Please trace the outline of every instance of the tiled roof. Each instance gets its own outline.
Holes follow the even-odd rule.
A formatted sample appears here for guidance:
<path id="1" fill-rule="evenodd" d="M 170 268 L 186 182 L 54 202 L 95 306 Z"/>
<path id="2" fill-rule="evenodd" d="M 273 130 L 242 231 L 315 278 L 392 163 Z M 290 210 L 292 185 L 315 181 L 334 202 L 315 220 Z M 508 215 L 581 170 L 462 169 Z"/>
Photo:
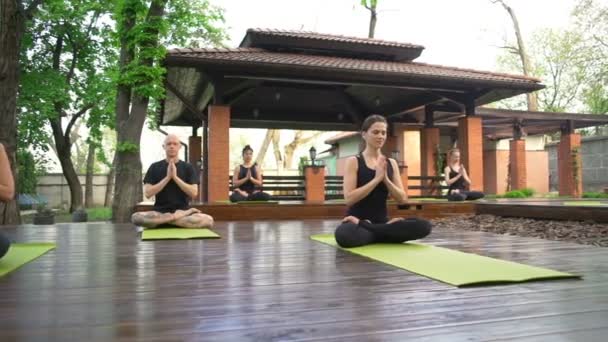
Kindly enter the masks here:
<path id="1" fill-rule="evenodd" d="M 424 49 L 424 46 L 414 44 L 390 41 L 373 38 L 364 38 L 330 34 L 326 34 L 308 31 L 296 31 L 272 29 L 252 28 L 246 32 L 261 35 L 306 39 L 317 40 L 332 42 L 338 42 L 358 44 L 364 44 L 372 46 L 381 46 L 403 48 Z"/>
<path id="2" fill-rule="evenodd" d="M 168 63 L 175 65 L 177 60 L 190 60 L 194 62 L 229 64 L 243 64 L 273 66 L 297 67 L 327 71 L 349 71 L 357 73 L 364 73 L 410 77 L 435 78 L 471 81 L 483 81 L 524 85 L 539 85 L 540 80 L 532 77 L 466 69 L 413 62 L 402 62 L 374 60 L 292 53 L 272 52 L 258 48 L 183 48 L 170 50 L 167 59 Z"/>

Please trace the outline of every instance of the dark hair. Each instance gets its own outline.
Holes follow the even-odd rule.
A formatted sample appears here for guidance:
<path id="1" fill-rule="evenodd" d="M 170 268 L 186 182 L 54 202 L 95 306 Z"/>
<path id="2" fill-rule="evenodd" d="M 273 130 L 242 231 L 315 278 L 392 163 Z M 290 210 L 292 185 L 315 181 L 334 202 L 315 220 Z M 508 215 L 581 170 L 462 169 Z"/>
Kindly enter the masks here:
<path id="1" fill-rule="evenodd" d="M 242 153 L 243 156 L 245 152 L 249 151 L 253 152 L 253 149 L 249 146 L 251 145 L 247 145 L 243 148 Z"/>
<path id="2" fill-rule="evenodd" d="M 361 128 L 361 132 L 365 132 L 375 123 L 380 122 L 385 123 L 388 127 L 388 123 L 386 119 L 386 118 L 380 115 L 375 114 L 367 117 L 363 122 Z"/>
<path id="3" fill-rule="evenodd" d="M 447 154 L 448 158 L 450 158 L 453 154 L 457 152 L 460 153 L 460 152 L 459 148 L 453 148 L 449 150 Z"/>

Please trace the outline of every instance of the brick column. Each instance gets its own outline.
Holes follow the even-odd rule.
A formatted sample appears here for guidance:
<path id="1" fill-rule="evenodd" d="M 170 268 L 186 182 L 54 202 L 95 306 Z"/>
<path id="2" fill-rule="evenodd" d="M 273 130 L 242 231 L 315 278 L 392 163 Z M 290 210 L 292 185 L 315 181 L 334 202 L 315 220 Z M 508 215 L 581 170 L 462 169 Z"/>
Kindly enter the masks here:
<path id="1" fill-rule="evenodd" d="M 461 152 L 461 160 L 468 172 L 471 181 L 470 190 L 483 191 L 483 159 L 482 120 L 480 117 L 468 116 L 458 120 L 458 145 Z"/>
<path id="2" fill-rule="evenodd" d="M 202 194 L 202 187 L 203 183 L 201 177 L 201 167 L 196 163 L 200 163 L 202 154 L 202 138 L 198 136 L 190 136 L 188 145 L 189 147 L 188 159 L 189 163 L 193 165 L 197 172 L 199 176 L 199 180 L 198 193 L 197 199 L 194 201 L 201 202 Z"/>
<path id="3" fill-rule="evenodd" d="M 581 139 L 580 134 L 572 133 L 570 134 L 562 134 L 562 136 L 558 148 L 558 174 L 559 182 L 558 187 L 560 196 L 565 196 L 582 197 L 582 180 L 581 145 Z"/>
<path id="4" fill-rule="evenodd" d="M 510 141 L 510 148 L 509 159 L 510 167 L 511 189 L 515 190 L 519 189 L 523 189 L 527 187 L 527 177 L 526 154 L 525 140 L 521 139 L 514 139 Z"/>
<path id="5" fill-rule="evenodd" d="M 324 166 L 305 166 L 304 170 L 305 172 L 305 196 L 306 202 L 320 203 L 325 201 L 325 175 L 326 171 Z"/>
<path id="6" fill-rule="evenodd" d="M 437 174 L 435 167 L 435 156 L 440 140 L 440 133 L 439 128 L 434 127 L 430 128 L 422 128 L 421 135 L 421 176 L 436 176 Z M 422 195 L 431 195 L 433 191 L 427 190 L 423 190 Z M 424 181 L 422 185 L 429 186 L 433 183 L 430 181 Z"/>
<path id="7" fill-rule="evenodd" d="M 229 139 L 230 117 L 230 106 L 210 105 L 208 113 L 209 128 L 208 139 L 209 148 L 208 165 L 208 180 L 204 183 L 208 184 L 208 202 L 223 201 L 228 200 L 229 196 L 229 184 L 228 180 L 229 170 Z"/>

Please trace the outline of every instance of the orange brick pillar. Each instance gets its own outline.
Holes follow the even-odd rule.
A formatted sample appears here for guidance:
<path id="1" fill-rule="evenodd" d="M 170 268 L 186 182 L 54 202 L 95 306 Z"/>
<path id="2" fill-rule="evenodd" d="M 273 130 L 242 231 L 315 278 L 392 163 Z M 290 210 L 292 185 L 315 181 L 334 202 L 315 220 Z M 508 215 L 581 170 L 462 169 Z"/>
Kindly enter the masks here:
<path id="1" fill-rule="evenodd" d="M 324 166 L 305 166 L 304 170 L 305 172 L 305 196 L 306 202 L 320 203 L 325 201 L 325 175 L 326 171 Z"/>
<path id="2" fill-rule="evenodd" d="M 188 160 L 191 165 L 195 168 L 199 176 L 198 197 L 193 201 L 197 202 L 201 202 L 202 194 L 202 190 L 201 173 L 202 175 L 201 168 L 202 144 L 202 138 L 198 136 L 190 136 L 188 145 L 189 147 Z"/>
<path id="3" fill-rule="evenodd" d="M 482 120 L 480 117 L 468 116 L 458 120 L 458 146 L 461 152 L 461 161 L 465 167 L 471 180 L 470 190 L 479 191 L 483 191 L 483 159 Z"/>
<path id="4" fill-rule="evenodd" d="M 582 197 L 582 172 L 581 153 L 580 149 L 581 143 L 581 139 L 580 134 L 572 133 L 568 134 L 562 134 L 558 149 L 558 174 L 559 182 L 558 187 L 560 196 L 565 196 Z"/>
<path id="5" fill-rule="evenodd" d="M 224 201 L 229 199 L 229 184 L 228 180 L 229 170 L 229 139 L 230 117 L 230 106 L 210 105 L 208 112 L 208 151 L 208 180 L 204 183 L 208 184 L 208 202 L 212 203 L 216 201 Z"/>
<path id="6" fill-rule="evenodd" d="M 440 133 L 439 128 L 433 127 L 422 128 L 421 137 L 421 176 L 436 176 L 437 174 L 435 167 L 435 155 L 437 151 L 437 148 L 440 142 Z M 432 190 L 424 190 L 421 195 L 432 195 Z M 429 186 L 433 183 L 430 181 L 424 181 L 422 185 Z"/>
<path id="7" fill-rule="evenodd" d="M 511 189 L 515 190 L 519 189 L 523 189 L 527 187 L 527 177 L 526 154 L 526 147 L 525 140 L 521 139 L 514 139 L 510 141 L 510 150 L 509 157 L 510 169 Z"/>

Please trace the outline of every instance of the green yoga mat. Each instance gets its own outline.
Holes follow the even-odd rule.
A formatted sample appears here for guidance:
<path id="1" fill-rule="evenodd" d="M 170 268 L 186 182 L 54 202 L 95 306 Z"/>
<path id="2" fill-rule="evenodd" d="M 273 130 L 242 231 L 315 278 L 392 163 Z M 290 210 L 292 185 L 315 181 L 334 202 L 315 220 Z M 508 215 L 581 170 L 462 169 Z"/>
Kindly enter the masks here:
<path id="1" fill-rule="evenodd" d="M 187 239 L 210 239 L 221 238 L 218 234 L 214 232 L 209 229 L 203 228 L 156 228 L 152 229 L 145 229 L 142 233 L 142 240 L 164 240 Z"/>
<path id="2" fill-rule="evenodd" d="M 8 273 L 13 271 L 25 264 L 41 256 L 56 247 L 56 245 L 52 243 L 16 243 L 11 245 L 6 255 L 0 259 L 0 278 Z"/>
<path id="3" fill-rule="evenodd" d="M 215 201 L 215 203 L 224 204 L 228 204 L 235 205 L 237 204 L 242 205 L 267 204 L 277 204 L 280 202 L 276 201 L 246 201 L 232 202 L 228 200 L 221 200 L 219 201 Z"/>
<path id="4" fill-rule="evenodd" d="M 592 201 L 567 201 L 562 203 L 565 206 L 601 206 L 605 205 L 608 206 L 608 202 Z"/>
<path id="5" fill-rule="evenodd" d="M 344 249 L 349 252 L 388 264 L 423 276 L 456 286 L 487 285 L 501 283 L 513 283 L 545 279 L 580 278 L 580 276 L 570 274 L 477 255 L 444 248 L 416 243 L 407 243 L 403 244 L 374 244 L 366 246 Z M 313 240 L 340 248 L 335 241 L 333 234 L 320 234 L 310 236 Z"/>

